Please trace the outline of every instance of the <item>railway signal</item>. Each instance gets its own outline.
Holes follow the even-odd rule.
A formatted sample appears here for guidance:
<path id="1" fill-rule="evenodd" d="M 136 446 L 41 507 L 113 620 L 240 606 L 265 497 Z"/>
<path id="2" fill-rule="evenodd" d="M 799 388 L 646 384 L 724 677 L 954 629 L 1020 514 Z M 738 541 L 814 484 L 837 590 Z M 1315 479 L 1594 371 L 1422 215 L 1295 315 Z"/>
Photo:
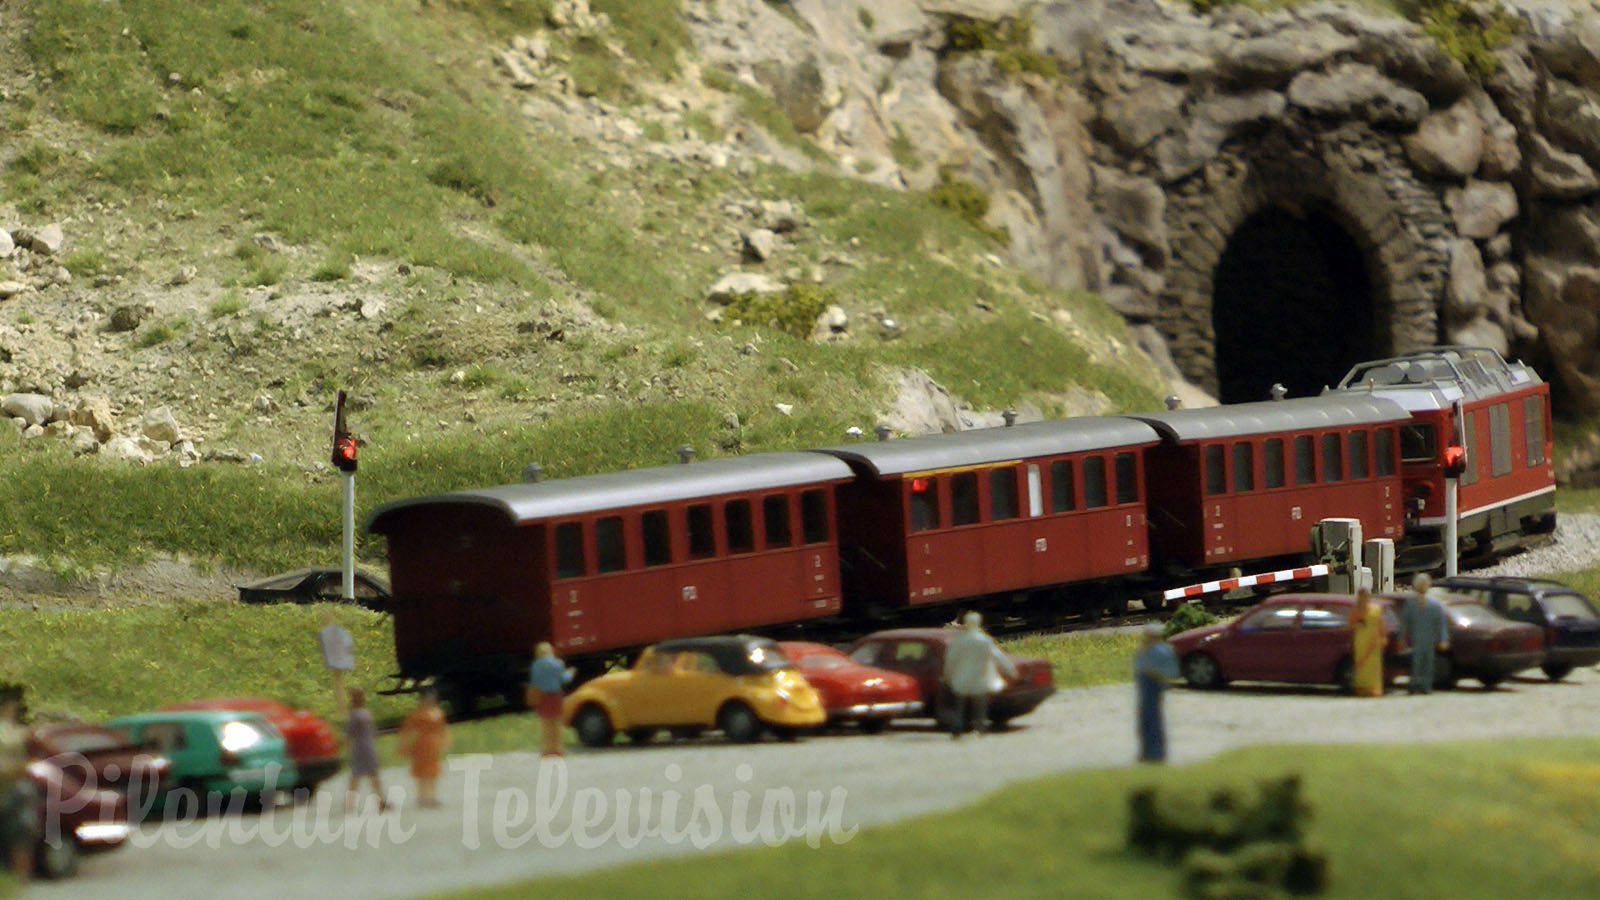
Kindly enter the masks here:
<path id="1" fill-rule="evenodd" d="M 341 389 L 336 392 L 334 426 L 332 440 L 332 464 L 342 473 L 343 495 L 342 589 L 341 596 L 347 602 L 354 602 L 354 476 L 357 469 L 357 442 L 348 430 L 344 414 L 345 392 Z"/>

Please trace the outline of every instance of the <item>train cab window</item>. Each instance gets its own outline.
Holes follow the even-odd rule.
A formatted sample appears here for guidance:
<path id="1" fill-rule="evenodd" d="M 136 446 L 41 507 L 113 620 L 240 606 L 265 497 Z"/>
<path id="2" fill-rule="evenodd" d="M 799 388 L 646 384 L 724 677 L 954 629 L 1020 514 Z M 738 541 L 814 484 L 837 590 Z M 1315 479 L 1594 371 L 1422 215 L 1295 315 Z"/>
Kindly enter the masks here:
<path id="1" fill-rule="evenodd" d="M 1052 512 L 1064 512 L 1074 509 L 1074 489 L 1073 466 L 1071 460 L 1059 460 L 1051 463 L 1050 470 Z"/>
<path id="2" fill-rule="evenodd" d="M 1526 466 L 1532 467 L 1543 463 L 1544 423 L 1544 406 L 1542 397 L 1535 396 L 1523 399 L 1523 416 Z"/>
<path id="3" fill-rule="evenodd" d="M 1138 478 L 1136 457 L 1133 453 L 1120 453 L 1115 456 L 1116 498 L 1118 504 L 1135 503 L 1138 499 Z"/>
<path id="4" fill-rule="evenodd" d="M 1324 434 L 1322 438 L 1322 481 L 1327 482 L 1338 481 L 1343 479 L 1340 436 L 1336 434 Z"/>
<path id="5" fill-rule="evenodd" d="M 1500 403 L 1489 407 L 1491 476 L 1496 477 L 1509 474 L 1512 468 L 1511 435 L 1508 403 Z"/>
<path id="6" fill-rule="evenodd" d="M 597 570 L 602 573 L 623 570 L 627 566 L 623 531 L 622 517 L 612 516 L 598 519 L 595 524 L 595 535 Z"/>
<path id="7" fill-rule="evenodd" d="M 1284 441 L 1280 438 L 1267 439 L 1264 445 L 1264 465 L 1265 487 L 1269 489 L 1283 487 L 1285 483 L 1284 450 Z"/>
<path id="8" fill-rule="evenodd" d="M 644 553 L 644 565 L 648 567 L 669 564 L 672 560 L 671 546 L 667 515 L 666 510 L 651 510 L 642 514 L 641 519 Z"/>
<path id="9" fill-rule="evenodd" d="M 1349 477 L 1353 479 L 1366 478 L 1369 470 L 1368 461 L 1368 441 L 1366 432 L 1351 432 L 1348 436 L 1347 448 Z"/>
<path id="10" fill-rule="evenodd" d="M 951 525 L 956 526 L 976 523 L 979 519 L 978 508 L 978 487 L 977 474 L 973 472 L 954 473 L 950 478 L 951 516 Z"/>
<path id="11" fill-rule="evenodd" d="M 1460 485 L 1469 485 L 1476 482 L 1479 465 L 1479 443 L 1475 420 L 1476 416 L 1474 411 L 1465 411 L 1463 415 L 1462 427 L 1465 437 L 1465 449 L 1467 454 L 1465 471 L 1459 480 Z"/>
<path id="12" fill-rule="evenodd" d="M 786 547 L 792 545 L 788 497 L 783 495 L 774 495 L 763 498 L 762 502 L 766 541 L 764 545 L 768 548 Z"/>
<path id="13" fill-rule="evenodd" d="M 1437 437 L 1437 428 L 1431 423 L 1413 423 L 1400 427 L 1400 445 L 1402 462 L 1426 462 L 1434 460 L 1438 456 Z"/>
<path id="14" fill-rule="evenodd" d="M 1105 458 L 1099 456 L 1090 456 L 1083 461 L 1085 509 L 1107 506 L 1107 492 Z"/>
<path id="15" fill-rule="evenodd" d="M 724 504 L 724 520 L 729 554 L 752 552 L 755 548 L 750 501 L 740 499 L 729 501 Z"/>
<path id="16" fill-rule="evenodd" d="M 990 519 L 996 521 L 1018 517 L 1018 501 L 1017 472 L 1015 468 L 992 469 L 989 474 L 990 500 Z"/>
<path id="17" fill-rule="evenodd" d="M 914 532 L 923 531 L 939 528 L 941 520 L 937 487 L 937 481 L 931 477 L 924 476 L 912 478 L 910 482 L 910 530 Z"/>
<path id="18" fill-rule="evenodd" d="M 686 532 L 688 536 L 689 557 L 693 559 L 711 558 L 716 552 L 712 508 L 709 504 L 690 505 L 686 511 Z"/>
<path id="19" fill-rule="evenodd" d="M 1392 476 L 1395 472 L 1394 451 L 1395 453 L 1394 432 L 1393 428 L 1383 428 L 1376 433 L 1376 472 L 1379 477 Z"/>
<path id="20" fill-rule="evenodd" d="M 1315 480 L 1314 439 L 1311 435 L 1299 435 L 1294 440 L 1294 444 L 1296 479 L 1296 485 L 1312 484 Z"/>
<path id="21" fill-rule="evenodd" d="M 556 559 L 556 578 L 569 578 L 581 576 L 585 573 L 581 523 L 570 522 L 557 525 L 555 529 Z"/>
<path id="22" fill-rule="evenodd" d="M 823 490 L 809 490 L 801 494 L 802 539 L 805 544 L 823 543 L 829 539 L 829 532 L 826 495 Z"/>
<path id="23" fill-rule="evenodd" d="M 1204 460 L 1206 495 L 1212 495 L 1222 494 L 1226 491 L 1224 449 L 1222 445 L 1213 445 L 1203 448 Z"/>
<path id="24" fill-rule="evenodd" d="M 1237 492 L 1254 490 L 1253 446 L 1248 442 L 1236 442 L 1232 448 L 1233 478 L 1233 490 Z"/>

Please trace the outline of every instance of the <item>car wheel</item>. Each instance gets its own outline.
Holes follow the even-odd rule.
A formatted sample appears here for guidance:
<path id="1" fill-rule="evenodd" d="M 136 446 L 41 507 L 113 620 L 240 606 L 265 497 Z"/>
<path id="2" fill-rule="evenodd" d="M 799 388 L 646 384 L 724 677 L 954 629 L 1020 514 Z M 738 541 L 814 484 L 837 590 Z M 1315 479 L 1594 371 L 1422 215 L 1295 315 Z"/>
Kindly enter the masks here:
<path id="1" fill-rule="evenodd" d="M 1342 693 L 1349 694 L 1354 694 L 1354 680 L 1353 665 L 1351 659 L 1347 657 L 1339 661 L 1334 671 L 1334 682 Z"/>
<path id="2" fill-rule="evenodd" d="M 1573 667 L 1571 664 L 1561 663 L 1546 663 L 1541 666 L 1542 670 L 1551 681 L 1559 681 L 1572 671 Z"/>
<path id="3" fill-rule="evenodd" d="M 763 729 L 762 724 L 751 708 L 742 702 L 734 701 L 724 706 L 718 715 L 718 725 L 729 740 L 742 743 L 754 742 L 760 738 Z"/>
<path id="4" fill-rule="evenodd" d="M 1207 654 L 1197 652 L 1185 657 L 1182 663 L 1182 674 L 1189 684 L 1197 688 L 1210 689 L 1221 687 L 1224 683 L 1220 670 L 1214 659 Z"/>
<path id="5" fill-rule="evenodd" d="M 653 740 L 657 733 L 657 729 L 640 727 L 638 728 L 631 728 L 626 731 L 626 735 L 631 743 L 640 745 L 648 743 Z"/>
<path id="6" fill-rule="evenodd" d="M 886 717 L 881 718 L 871 718 L 859 720 L 858 725 L 860 732 L 867 734 L 880 734 L 887 730 L 890 723 L 890 719 Z"/>
<path id="7" fill-rule="evenodd" d="M 581 742 L 590 747 L 608 747 L 613 741 L 615 732 L 608 715 L 602 707 L 592 703 L 580 709 L 573 722 L 573 726 Z"/>
<path id="8" fill-rule="evenodd" d="M 77 841 L 69 837 L 63 837 L 56 842 L 40 841 L 36 849 L 36 859 L 35 866 L 39 875 L 47 879 L 60 879 L 73 876 L 78 871 L 80 855 Z"/>
<path id="9" fill-rule="evenodd" d="M 1505 675 L 1496 673 L 1498 674 L 1482 674 L 1477 677 L 1486 691 L 1495 689 L 1503 680 Z"/>

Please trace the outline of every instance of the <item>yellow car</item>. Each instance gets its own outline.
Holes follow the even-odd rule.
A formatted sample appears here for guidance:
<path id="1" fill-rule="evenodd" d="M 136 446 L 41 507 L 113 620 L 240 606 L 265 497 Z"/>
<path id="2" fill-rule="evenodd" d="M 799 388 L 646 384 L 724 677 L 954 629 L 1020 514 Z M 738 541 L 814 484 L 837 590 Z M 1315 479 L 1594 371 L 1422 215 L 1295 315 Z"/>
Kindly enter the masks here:
<path id="1" fill-rule="evenodd" d="M 742 635 L 665 641 L 645 649 L 631 669 L 610 673 L 585 683 L 564 700 L 564 717 L 584 744 L 595 747 L 610 745 L 619 730 L 636 743 L 648 742 L 664 727 L 677 737 L 693 737 L 708 729 L 720 729 L 732 741 L 747 742 L 758 741 L 769 728 L 782 739 L 795 737 L 799 730 L 822 725 L 827 718 L 819 695 L 772 639 Z"/>

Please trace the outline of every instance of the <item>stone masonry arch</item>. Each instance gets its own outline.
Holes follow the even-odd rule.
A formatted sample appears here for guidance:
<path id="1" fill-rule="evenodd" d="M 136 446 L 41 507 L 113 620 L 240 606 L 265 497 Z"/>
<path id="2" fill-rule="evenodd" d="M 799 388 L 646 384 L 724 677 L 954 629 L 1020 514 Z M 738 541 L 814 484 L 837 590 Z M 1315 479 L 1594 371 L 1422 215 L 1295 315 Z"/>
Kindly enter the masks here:
<path id="1" fill-rule="evenodd" d="M 1291 219 L 1329 223 L 1346 237 L 1360 258 L 1370 309 L 1326 310 L 1327 320 L 1316 326 L 1333 332 L 1366 322 L 1371 333 L 1353 336 L 1350 345 L 1379 356 L 1432 345 L 1438 340 L 1438 304 L 1449 274 L 1450 257 L 1440 246 L 1453 228 L 1436 192 L 1417 179 L 1396 136 L 1350 122 L 1328 131 L 1289 120 L 1255 139 L 1226 145 L 1202 170 L 1168 188 L 1165 221 L 1171 247 L 1155 319 L 1182 374 L 1214 395 L 1231 393 L 1220 384 L 1215 304 L 1218 266 L 1244 226 L 1263 215 L 1284 214 Z M 1265 386 L 1285 379 L 1281 371 L 1297 364 L 1292 346 L 1275 347 L 1279 371 L 1260 371 L 1261 390 L 1246 396 L 1222 396 L 1224 402 L 1266 398 Z M 1309 379 L 1333 382 L 1343 371 L 1307 372 Z M 1336 244 L 1338 234 L 1324 230 Z"/>

